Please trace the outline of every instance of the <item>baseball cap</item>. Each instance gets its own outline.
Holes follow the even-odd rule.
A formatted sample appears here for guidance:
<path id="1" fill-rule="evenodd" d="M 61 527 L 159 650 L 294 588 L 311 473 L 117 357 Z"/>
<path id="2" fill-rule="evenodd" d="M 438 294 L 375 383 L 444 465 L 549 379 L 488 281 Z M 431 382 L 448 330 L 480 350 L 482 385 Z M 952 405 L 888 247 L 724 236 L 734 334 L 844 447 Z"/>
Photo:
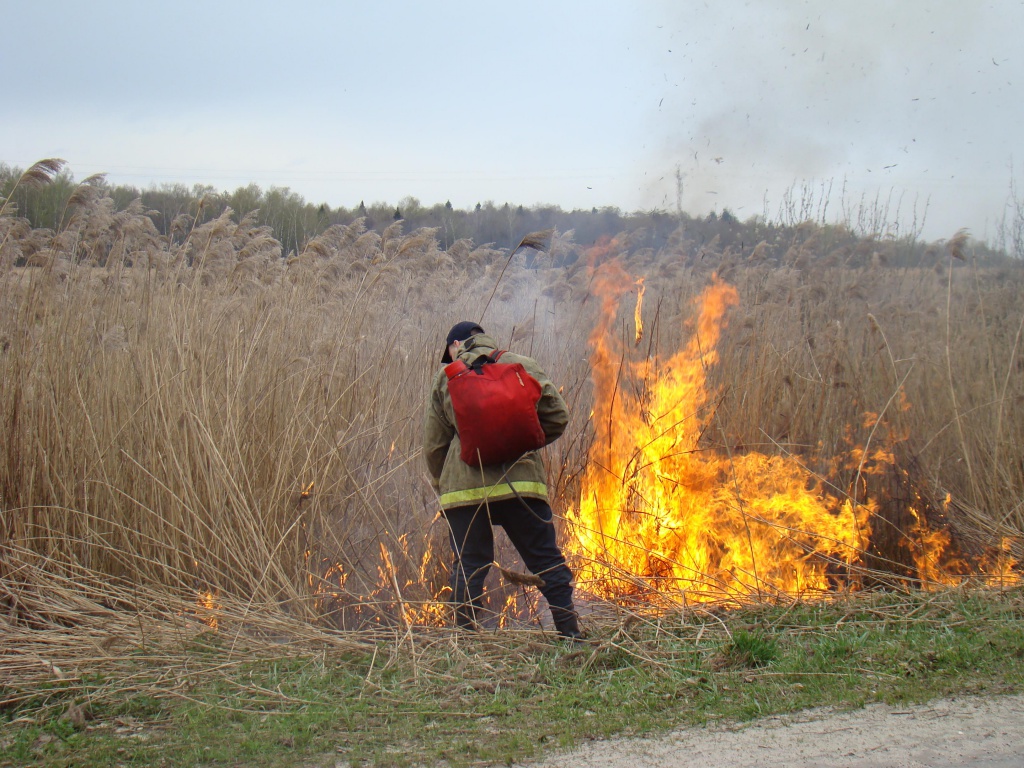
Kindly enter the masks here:
<path id="1" fill-rule="evenodd" d="M 484 333 L 483 328 L 473 321 L 461 321 L 453 326 L 448 333 L 441 361 L 446 364 L 452 362 L 448 347 L 455 341 L 463 341 L 475 335 Z"/>

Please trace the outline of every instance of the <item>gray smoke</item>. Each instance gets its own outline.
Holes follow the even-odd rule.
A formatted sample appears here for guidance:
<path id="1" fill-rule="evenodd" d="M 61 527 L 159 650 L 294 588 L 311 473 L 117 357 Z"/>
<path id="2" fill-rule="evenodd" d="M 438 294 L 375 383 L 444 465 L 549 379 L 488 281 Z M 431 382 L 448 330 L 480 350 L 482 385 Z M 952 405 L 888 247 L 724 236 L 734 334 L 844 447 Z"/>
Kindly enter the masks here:
<path id="1" fill-rule="evenodd" d="M 836 196 L 844 181 L 850 200 L 895 190 L 907 200 L 931 201 L 929 236 L 947 236 L 960 224 L 996 221 L 1005 199 L 1023 110 L 1024 59 L 1014 38 L 1024 19 L 1022 3 L 903 2 L 841 2 L 736 3 L 662 4 L 646 18 L 659 30 L 660 49 L 654 53 L 664 76 L 664 97 L 652 113 L 652 130 L 664 138 L 654 150 L 666 174 L 648 189 L 651 205 L 674 207 L 677 191 L 674 168 L 683 173 L 683 210 L 702 212 L 728 207 L 743 218 L 765 211 L 775 216 L 786 189 L 804 182 L 818 188 L 832 180 Z"/>

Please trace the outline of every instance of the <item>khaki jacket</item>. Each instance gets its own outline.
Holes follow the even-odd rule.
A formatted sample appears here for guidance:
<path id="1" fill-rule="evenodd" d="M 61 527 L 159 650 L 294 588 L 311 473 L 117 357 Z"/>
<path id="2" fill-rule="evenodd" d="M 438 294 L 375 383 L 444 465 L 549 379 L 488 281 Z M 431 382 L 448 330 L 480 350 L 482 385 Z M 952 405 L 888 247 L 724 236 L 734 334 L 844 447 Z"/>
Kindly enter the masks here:
<path id="1" fill-rule="evenodd" d="M 546 471 L 538 452 L 529 452 L 513 464 L 471 467 L 460 459 L 461 443 L 455 427 L 455 418 L 446 375 L 443 368 L 435 376 L 425 411 L 423 431 L 423 452 L 433 484 L 440 494 L 442 509 L 471 505 L 475 506 L 484 501 L 496 501 L 520 496 L 547 499 Z M 565 401 L 545 373 L 532 358 L 507 352 L 499 360 L 503 363 L 519 363 L 541 384 L 542 390 L 537 406 L 539 419 L 549 444 L 562 435 L 567 425 L 569 416 Z M 497 348 L 493 339 L 485 334 L 478 334 L 465 341 L 458 358 L 470 365 L 481 356 L 493 354 Z"/>

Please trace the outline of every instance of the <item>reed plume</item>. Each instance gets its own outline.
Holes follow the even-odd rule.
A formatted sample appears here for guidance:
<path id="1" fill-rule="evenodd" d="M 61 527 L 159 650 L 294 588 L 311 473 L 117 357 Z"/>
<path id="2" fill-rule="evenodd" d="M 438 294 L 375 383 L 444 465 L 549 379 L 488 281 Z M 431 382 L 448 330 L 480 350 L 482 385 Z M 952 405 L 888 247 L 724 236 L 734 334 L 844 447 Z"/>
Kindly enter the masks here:
<path id="1" fill-rule="evenodd" d="M 547 229 L 526 234 L 517 245 L 512 248 L 495 282 L 493 289 L 480 314 L 478 322 L 482 323 L 490 304 L 513 257 L 521 248 L 528 248 L 546 253 L 549 248 L 554 229 Z"/>
<path id="2" fill-rule="evenodd" d="M 21 174 L 8 196 L 0 207 L 0 216 L 5 215 L 8 211 L 16 191 L 21 187 L 32 189 L 44 186 L 52 182 L 61 172 L 67 164 L 65 160 L 58 158 L 51 158 L 38 161 Z"/>

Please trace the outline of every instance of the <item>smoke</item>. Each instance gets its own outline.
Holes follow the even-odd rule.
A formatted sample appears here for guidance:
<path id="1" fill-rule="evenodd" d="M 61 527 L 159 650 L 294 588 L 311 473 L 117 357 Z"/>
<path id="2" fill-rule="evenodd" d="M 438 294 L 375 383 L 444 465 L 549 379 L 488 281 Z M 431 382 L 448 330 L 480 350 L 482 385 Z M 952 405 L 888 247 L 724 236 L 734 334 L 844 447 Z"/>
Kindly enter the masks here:
<path id="1" fill-rule="evenodd" d="M 950 216 L 973 207 L 996 215 L 1005 192 L 1014 141 L 1012 127 L 1023 117 L 1019 92 L 1024 66 L 1013 38 L 1024 13 L 1020 4 L 902 3 L 840 1 L 831 3 L 737 4 L 693 5 L 661 4 L 647 19 L 658 30 L 659 49 L 652 54 L 663 78 L 664 95 L 651 113 L 651 129 L 660 139 L 653 147 L 652 162 L 667 172 L 646 190 L 650 205 L 674 208 L 680 192 L 674 169 L 682 176 L 680 202 L 684 210 L 698 213 L 727 207 L 744 217 L 764 213 L 773 216 L 786 190 L 795 184 L 833 181 L 854 197 L 894 189 L 931 200 L 933 206 L 951 203 Z"/>

